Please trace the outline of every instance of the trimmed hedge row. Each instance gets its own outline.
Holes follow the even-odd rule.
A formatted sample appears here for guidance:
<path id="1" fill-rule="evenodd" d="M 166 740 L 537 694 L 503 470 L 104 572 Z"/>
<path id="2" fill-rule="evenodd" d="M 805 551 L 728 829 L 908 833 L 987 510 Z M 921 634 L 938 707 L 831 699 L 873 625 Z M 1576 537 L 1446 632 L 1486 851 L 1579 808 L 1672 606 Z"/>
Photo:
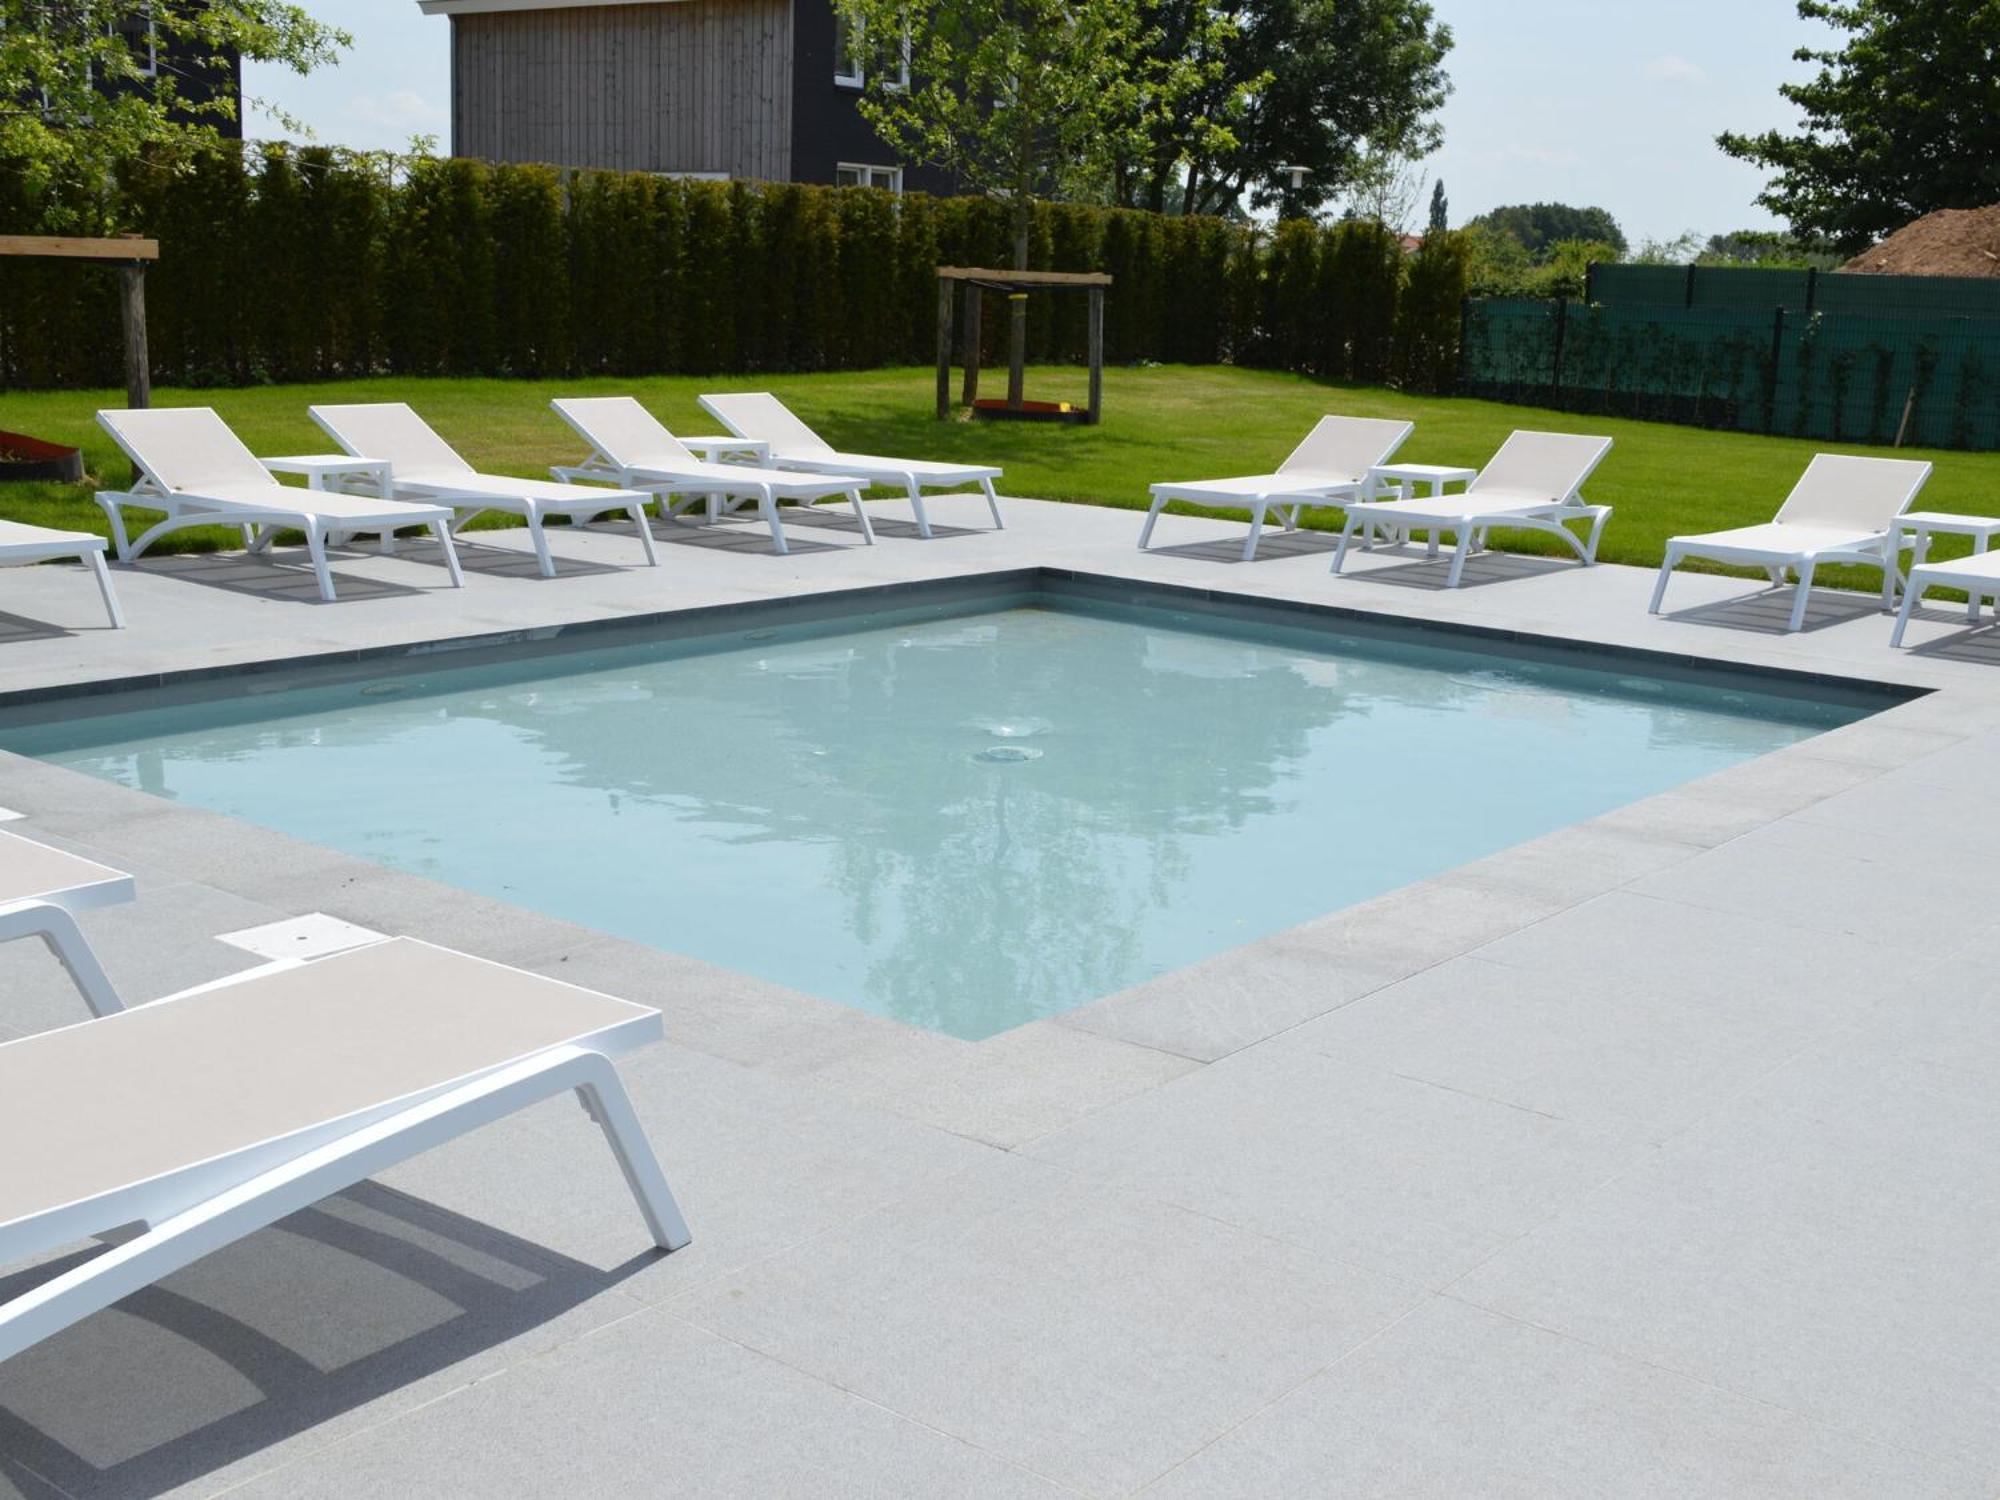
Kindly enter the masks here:
<path id="1" fill-rule="evenodd" d="M 162 260 L 148 275 L 150 346 L 157 379 L 193 386 L 332 379 L 368 374 L 525 376 L 815 370 L 929 362 L 934 356 L 937 264 L 1007 265 L 1012 241 L 1004 203 L 785 184 L 720 183 L 435 158 L 403 163 L 324 148 L 271 146 L 219 153 L 169 184 L 135 175 L 123 188 L 125 221 L 162 240 Z M 1233 362 L 1444 390 L 1454 380 L 1465 257 L 1449 238 L 1407 257 L 1394 237 L 1376 225 L 1287 223 L 1274 231 L 1225 221 L 1055 203 L 1038 208 L 1030 255 L 1036 268 L 1108 270 L 1116 279 L 1105 317 L 1110 362 Z M 113 278 L 84 264 L 0 259 L 0 387 L 106 386 L 121 382 Z M 1030 302 L 1030 358 L 1077 363 L 1085 355 L 1085 298 L 1044 296 Z M 0 173 L 0 233 L 35 233 L 35 210 Z M 984 320 L 989 359 L 1004 358 L 1005 318 Z"/>

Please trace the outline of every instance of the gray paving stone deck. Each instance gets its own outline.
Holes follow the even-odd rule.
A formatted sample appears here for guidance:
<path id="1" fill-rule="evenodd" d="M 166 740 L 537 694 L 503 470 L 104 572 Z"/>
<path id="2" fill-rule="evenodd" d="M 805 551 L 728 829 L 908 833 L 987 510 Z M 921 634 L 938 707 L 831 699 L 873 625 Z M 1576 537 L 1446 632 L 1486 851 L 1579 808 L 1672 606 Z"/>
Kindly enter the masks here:
<path id="1" fill-rule="evenodd" d="M 1870 719 L 980 1044 L 951 1040 L 13 756 L 0 756 L 0 804 L 27 815 L 14 827 L 135 872 L 141 899 L 84 919 L 116 983 L 143 999 L 254 963 L 213 936 L 312 911 L 460 946 L 662 1007 L 669 1039 L 623 1069 L 696 1234 L 679 1254 L 654 1255 L 592 1127 L 567 1101 L 530 1110 L 284 1221 L 0 1366 L 0 1496 L 1011 1495 L 1991 1496 L 2000 1492 L 1999 1021 L 1990 994 L 2000 931 L 1986 866 L 2000 826 L 2000 634 L 1928 610 L 1899 654 L 1870 599 L 1822 593 L 1801 635 L 1782 635 L 1783 600 L 1741 579 L 1682 577 L 1668 619 L 1646 616 L 1647 574 L 1503 555 L 1475 560 L 1459 592 L 1422 558 L 1371 553 L 1332 579 L 1324 535 L 1278 536 L 1245 565 L 1228 524 L 1170 517 L 1142 555 L 1136 513 L 1015 501 L 999 534 L 972 498 L 938 503 L 940 539 L 922 544 L 892 503 L 873 549 L 831 514 L 798 520 L 794 555 L 775 557 L 750 525 L 662 527 L 664 566 L 634 569 L 629 535 L 560 531 L 561 578 L 535 579 L 518 535 L 481 535 L 460 592 L 423 547 L 340 555 L 341 603 L 316 604 L 293 559 L 172 558 L 117 572 L 132 629 L 102 630 L 87 579 L 62 567 L 8 571 L 0 599 L 0 693 L 603 620 L 1039 567 L 1930 690 Z M 0 1039 L 82 1018 L 54 960 L 20 943 L 0 949 Z M 50 1272 L 0 1267 L 0 1296 Z"/>

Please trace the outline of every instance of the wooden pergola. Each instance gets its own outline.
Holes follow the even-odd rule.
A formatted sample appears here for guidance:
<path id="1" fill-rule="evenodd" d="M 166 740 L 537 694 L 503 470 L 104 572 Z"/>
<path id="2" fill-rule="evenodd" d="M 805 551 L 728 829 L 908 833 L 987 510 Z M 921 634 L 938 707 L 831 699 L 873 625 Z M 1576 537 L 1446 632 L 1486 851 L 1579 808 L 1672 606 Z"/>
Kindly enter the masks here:
<path id="1" fill-rule="evenodd" d="M 119 271 L 127 402 L 132 409 L 150 406 L 150 375 L 144 297 L 144 275 L 147 264 L 159 260 L 159 241 L 135 236 L 100 238 L 0 235 L 0 256 L 27 257 L 94 261 L 115 267 Z"/>
<path id="2" fill-rule="evenodd" d="M 949 266 L 938 268 L 937 416 L 941 421 L 950 418 L 950 369 L 959 287 L 965 287 L 964 366 L 962 403 L 979 415 L 997 418 L 1060 420 L 1095 426 L 1101 418 L 1104 301 L 1114 278 L 1105 273 L 1000 270 Z M 1088 345 L 1089 395 L 1087 408 L 1078 412 L 1053 403 L 1029 403 L 1023 399 L 1023 350 L 1018 340 L 1011 352 L 1009 390 L 1005 403 L 978 400 L 981 355 L 981 294 L 989 290 L 1020 299 L 1035 290 L 1082 290 L 1088 293 Z"/>

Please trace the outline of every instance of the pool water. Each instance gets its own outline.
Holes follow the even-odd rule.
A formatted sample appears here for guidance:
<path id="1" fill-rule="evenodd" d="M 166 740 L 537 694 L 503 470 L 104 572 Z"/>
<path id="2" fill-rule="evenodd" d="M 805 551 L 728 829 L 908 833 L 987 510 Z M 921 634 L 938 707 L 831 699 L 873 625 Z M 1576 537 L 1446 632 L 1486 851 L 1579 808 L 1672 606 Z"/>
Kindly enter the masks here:
<path id="1" fill-rule="evenodd" d="M 868 622 L 815 637 L 767 631 L 386 675 L 0 730 L 7 748 L 962 1039 L 990 1036 L 1861 717 L 1865 708 L 1741 686 L 1661 680 L 1624 669 L 1519 661 L 1504 648 L 1187 624 L 1163 613 L 1027 606 L 947 618 Z"/>

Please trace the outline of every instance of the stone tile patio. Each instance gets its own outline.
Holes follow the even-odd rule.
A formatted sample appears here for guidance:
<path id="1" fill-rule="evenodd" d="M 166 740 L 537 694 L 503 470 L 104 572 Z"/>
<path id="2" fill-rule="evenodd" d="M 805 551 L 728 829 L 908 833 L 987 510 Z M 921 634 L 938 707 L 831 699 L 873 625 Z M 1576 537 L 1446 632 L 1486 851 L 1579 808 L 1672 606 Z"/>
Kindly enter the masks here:
<path id="1" fill-rule="evenodd" d="M 0 804 L 27 815 L 13 827 L 135 871 L 141 899 L 85 920 L 119 986 L 146 998 L 256 962 L 212 936 L 312 912 L 450 943 L 662 1007 L 669 1039 L 624 1068 L 696 1235 L 688 1250 L 655 1256 L 591 1125 L 567 1102 L 520 1114 L 248 1239 L 0 1367 L 0 1495 L 466 1495 L 1992 1495 L 2000 1490 L 2000 1168 L 1994 1165 L 2000 1032 L 1985 980 L 2000 931 L 1984 876 L 2000 807 L 2000 642 L 1939 606 L 1896 654 L 1869 602 L 1825 594 L 1794 638 L 1775 598 L 1738 579 L 1682 578 L 1668 620 L 1645 616 L 1646 575 L 1495 556 L 1446 594 L 1440 564 L 1375 554 L 1330 579 L 1324 536 L 1280 537 L 1243 565 L 1227 524 L 1170 518 L 1141 555 L 1135 513 L 1013 501 L 1008 532 L 978 531 L 971 499 L 933 512 L 965 527 L 921 544 L 889 505 L 874 549 L 831 515 L 799 522 L 794 555 L 773 557 L 749 527 L 667 528 L 660 570 L 628 569 L 629 537 L 561 533 L 565 577 L 534 579 L 517 536 L 483 534 L 462 593 L 421 548 L 340 557 L 341 604 L 312 604 L 294 569 L 233 557 L 162 561 L 117 574 L 133 629 L 99 630 L 89 584 L 63 569 L 11 570 L 0 620 L 0 693 L 329 653 L 903 583 L 1038 567 L 1935 690 L 1876 717 L 984 1043 L 957 1042 L 12 756 L 0 756 Z M 0 951 L 0 1036 L 82 1018 L 53 960 L 18 943 Z M 0 1272 L 0 1296 L 49 1273 L 46 1266 Z"/>

